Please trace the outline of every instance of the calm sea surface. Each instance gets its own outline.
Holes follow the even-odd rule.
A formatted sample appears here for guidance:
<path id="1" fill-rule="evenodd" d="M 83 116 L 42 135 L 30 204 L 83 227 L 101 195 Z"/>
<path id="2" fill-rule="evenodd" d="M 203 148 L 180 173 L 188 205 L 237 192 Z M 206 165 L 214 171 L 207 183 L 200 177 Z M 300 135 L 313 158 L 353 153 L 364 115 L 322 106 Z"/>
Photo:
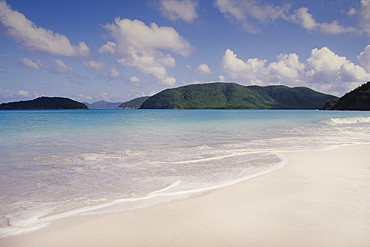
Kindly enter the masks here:
<path id="1" fill-rule="evenodd" d="M 99 213 L 134 209 L 205 193 L 211 189 L 228 185 L 278 168 L 288 163 L 282 153 L 291 151 L 327 149 L 346 144 L 370 142 L 370 112 L 309 111 L 281 110 L 83 110 L 51 110 L 49 111 L 0 111 L 0 236 L 16 233 L 40 227 L 57 218 L 75 214 Z"/>

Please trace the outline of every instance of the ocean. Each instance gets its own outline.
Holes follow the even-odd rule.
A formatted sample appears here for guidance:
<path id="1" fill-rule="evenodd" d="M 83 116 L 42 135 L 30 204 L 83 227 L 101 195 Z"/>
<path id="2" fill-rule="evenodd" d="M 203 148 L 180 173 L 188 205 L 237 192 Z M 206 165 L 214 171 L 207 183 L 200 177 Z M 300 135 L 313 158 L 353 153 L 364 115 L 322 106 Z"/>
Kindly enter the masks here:
<path id="1" fill-rule="evenodd" d="M 282 153 L 297 151 L 331 149 L 341 145 L 370 142 L 370 112 L 356 111 L 276 110 L 32 110 L 22 111 L 0 110 L 0 236 L 24 232 L 41 227 L 56 219 L 72 215 L 103 213 L 141 208 L 194 196 L 268 172 L 278 169 L 289 162 Z"/>

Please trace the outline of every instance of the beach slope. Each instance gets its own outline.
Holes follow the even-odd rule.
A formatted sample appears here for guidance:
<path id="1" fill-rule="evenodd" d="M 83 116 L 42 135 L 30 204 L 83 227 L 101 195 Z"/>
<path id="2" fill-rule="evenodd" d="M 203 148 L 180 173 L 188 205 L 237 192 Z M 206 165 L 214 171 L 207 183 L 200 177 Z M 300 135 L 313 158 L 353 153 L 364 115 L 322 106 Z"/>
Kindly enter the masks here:
<path id="1" fill-rule="evenodd" d="M 160 205 L 150 208 L 118 213 L 71 217 L 55 221 L 47 227 L 28 233 L 0 239 L 0 246 L 123 246 L 296 246 L 370 246 L 370 145 L 359 144 L 339 147 L 332 150 L 296 152 L 286 154 L 290 162 L 287 166 L 273 172 L 193 198 Z"/>

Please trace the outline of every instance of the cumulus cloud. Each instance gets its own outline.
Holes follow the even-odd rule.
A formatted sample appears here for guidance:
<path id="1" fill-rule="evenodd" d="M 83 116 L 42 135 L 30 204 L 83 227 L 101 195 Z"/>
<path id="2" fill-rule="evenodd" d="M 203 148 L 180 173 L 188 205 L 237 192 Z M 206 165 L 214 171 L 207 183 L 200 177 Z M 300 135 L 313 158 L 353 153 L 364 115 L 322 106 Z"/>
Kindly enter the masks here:
<path id="1" fill-rule="evenodd" d="M 311 56 L 307 59 L 306 64 L 306 76 L 312 78 L 311 83 L 316 85 L 317 88 L 322 88 L 325 90 L 329 90 L 334 93 L 346 92 L 356 86 L 360 83 L 363 83 L 370 79 L 370 75 L 365 71 L 365 69 L 353 63 L 345 57 L 340 56 L 336 54 L 327 47 L 324 47 L 320 49 L 315 48 L 311 52 Z"/>
<path id="2" fill-rule="evenodd" d="M 221 69 L 228 75 L 221 75 L 219 80 L 226 81 L 237 81 L 248 85 L 253 84 L 267 85 L 272 84 L 282 84 L 290 86 L 307 86 L 320 91 L 340 95 L 369 80 L 370 80 L 370 74 L 363 67 L 356 65 L 345 57 L 339 56 L 326 47 L 319 49 L 316 48 L 311 51 L 311 56 L 303 63 L 299 61 L 299 57 L 296 53 L 288 54 L 280 54 L 277 58 L 277 62 L 272 62 L 267 66 L 266 61 L 256 58 L 245 61 L 237 57 L 235 53 L 228 48 L 223 56 L 220 65 Z M 370 70 L 368 53 L 370 48 L 367 47 L 364 52 L 359 55 Z"/>
<path id="3" fill-rule="evenodd" d="M 83 42 L 79 42 L 78 46 L 72 45 L 66 36 L 38 26 L 26 18 L 23 14 L 11 9 L 11 7 L 4 1 L 0 1 L 0 22 L 5 29 L 6 33 L 16 41 L 21 44 L 26 48 L 30 50 L 44 52 L 52 55 L 71 56 L 88 56 L 90 53 L 89 47 Z"/>
<path id="4" fill-rule="evenodd" d="M 104 70 L 105 68 L 104 64 L 102 62 L 92 61 L 83 61 L 82 63 L 87 67 L 92 68 L 98 70 Z"/>
<path id="5" fill-rule="evenodd" d="M 198 16 L 196 11 L 198 4 L 198 2 L 193 0 L 160 0 L 160 8 L 162 15 L 170 19 L 171 20 L 176 20 L 180 19 L 185 21 L 187 22 L 191 22 L 195 20 Z"/>
<path id="6" fill-rule="evenodd" d="M 298 55 L 294 53 L 295 54 L 280 54 L 277 58 L 278 62 L 273 62 L 269 64 L 268 69 L 268 70 L 271 74 L 272 75 L 276 76 L 280 79 L 287 78 L 293 79 L 297 79 L 304 69 L 304 64 L 303 64 L 299 61 L 299 57 Z"/>
<path id="7" fill-rule="evenodd" d="M 98 50 L 102 53 L 107 53 L 117 58 L 117 62 L 126 67 L 130 67 L 135 69 L 140 73 L 153 75 L 156 79 L 159 85 L 174 86 L 176 81 L 173 77 L 169 76 L 167 72 L 167 68 L 173 68 L 176 64 L 175 59 L 169 54 L 165 54 L 161 52 L 166 50 L 180 55 L 186 57 L 190 56 L 194 50 L 188 41 L 181 37 L 177 31 L 171 27 L 160 27 L 154 23 L 149 26 L 138 20 L 133 20 L 116 18 L 115 23 L 105 25 L 104 28 L 110 32 L 111 36 L 115 39 L 116 43 L 109 41 Z"/>
<path id="8" fill-rule="evenodd" d="M 241 59 L 237 58 L 237 56 L 234 52 L 229 49 L 227 49 L 224 54 L 220 65 L 221 69 L 228 74 L 230 79 L 235 80 L 240 79 L 244 79 L 250 83 L 257 83 L 261 76 L 265 75 L 267 71 L 265 67 L 266 60 L 259 60 L 258 58 L 248 59 L 246 62 Z"/>
<path id="9" fill-rule="evenodd" d="M 204 64 L 199 65 L 197 69 L 195 71 L 197 74 L 202 75 L 211 75 L 212 73 L 207 64 L 206 63 L 202 63 Z"/>
<path id="10" fill-rule="evenodd" d="M 370 45 L 368 45 L 364 50 L 364 51 L 360 53 L 357 57 L 359 61 L 361 66 L 369 73 L 370 73 Z"/>

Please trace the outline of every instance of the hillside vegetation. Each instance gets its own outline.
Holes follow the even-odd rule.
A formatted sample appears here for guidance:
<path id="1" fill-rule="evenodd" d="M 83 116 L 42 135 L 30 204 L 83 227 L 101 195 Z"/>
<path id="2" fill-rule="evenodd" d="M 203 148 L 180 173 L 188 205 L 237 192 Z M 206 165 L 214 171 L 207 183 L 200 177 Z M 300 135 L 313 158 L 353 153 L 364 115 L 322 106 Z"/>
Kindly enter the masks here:
<path id="1" fill-rule="evenodd" d="M 111 102 L 103 101 L 99 101 L 91 104 L 87 103 L 83 103 L 90 109 L 117 109 L 120 104 L 122 104 L 122 102 L 113 103 Z"/>
<path id="2" fill-rule="evenodd" d="M 40 97 L 38 98 L 33 100 L 23 101 L 16 102 L 4 103 L 0 105 L 0 109 L 88 109 L 88 107 L 84 104 L 67 98 L 55 97 Z"/>
<path id="3" fill-rule="evenodd" d="M 335 96 L 325 94 L 317 92 L 308 88 L 302 87 L 291 88 L 284 86 L 269 86 L 265 87 L 257 86 L 244 86 L 233 83 L 210 83 L 208 84 L 200 84 L 190 85 L 172 89 L 165 90 L 149 98 L 141 105 L 140 109 L 319 109 L 329 100 L 336 98 Z"/>
<path id="4" fill-rule="evenodd" d="M 136 98 L 135 99 L 125 102 L 119 105 L 118 109 L 136 109 L 140 108 L 144 101 L 146 101 L 149 97 L 150 96 L 146 96 L 142 97 Z"/>
<path id="5" fill-rule="evenodd" d="M 327 102 L 324 107 L 323 109 L 332 110 L 370 110 L 370 82 L 368 82 L 348 93 L 336 100 L 332 100 Z"/>

